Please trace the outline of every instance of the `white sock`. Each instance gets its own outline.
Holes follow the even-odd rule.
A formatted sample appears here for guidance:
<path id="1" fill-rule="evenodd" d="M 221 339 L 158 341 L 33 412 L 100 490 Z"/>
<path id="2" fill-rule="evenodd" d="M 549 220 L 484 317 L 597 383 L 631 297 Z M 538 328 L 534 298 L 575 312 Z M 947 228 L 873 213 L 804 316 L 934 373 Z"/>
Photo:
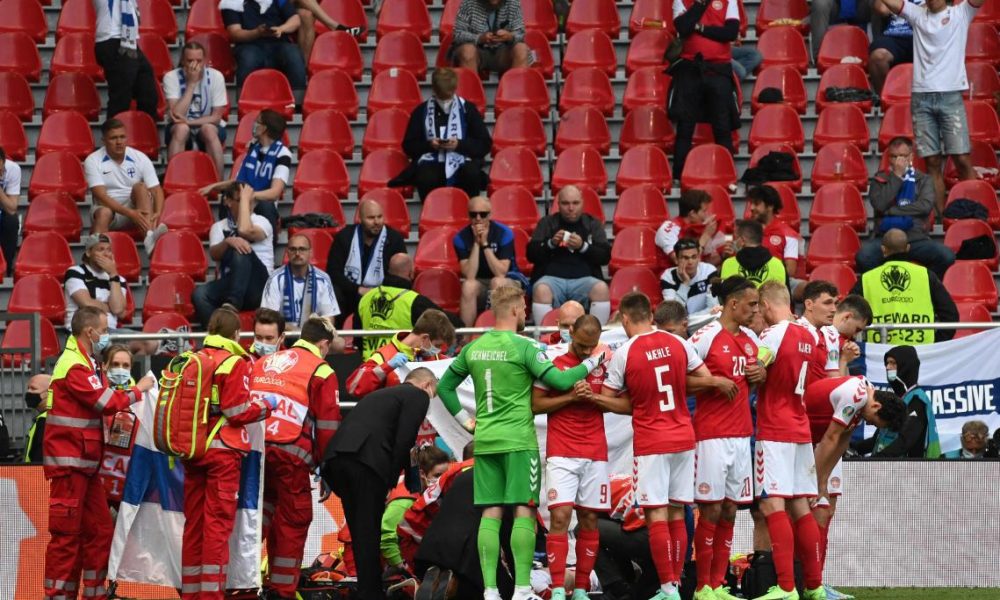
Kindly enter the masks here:
<path id="1" fill-rule="evenodd" d="M 528 598 L 533 594 L 533 590 L 531 586 L 515 586 L 514 592 L 512 598 L 513 599 L 524 598 Z"/>
<path id="2" fill-rule="evenodd" d="M 677 588 L 676 584 L 672 583 L 665 583 L 660 586 L 661 590 L 668 595 L 677 592 Z"/>
<path id="3" fill-rule="evenodd" d="M 610 301 L 592 301 L 590 305 L 590 314 L 598 318 L 602 326 L 606 324 L 610 318 L 611 308 Z"/>
<path id="4" fill-rule="evenodd" d="M 540 326 L 546 314 L 554 308 L 551 304 L 532 303 L 532 311 L 534 323 L 536 326 Z"/>

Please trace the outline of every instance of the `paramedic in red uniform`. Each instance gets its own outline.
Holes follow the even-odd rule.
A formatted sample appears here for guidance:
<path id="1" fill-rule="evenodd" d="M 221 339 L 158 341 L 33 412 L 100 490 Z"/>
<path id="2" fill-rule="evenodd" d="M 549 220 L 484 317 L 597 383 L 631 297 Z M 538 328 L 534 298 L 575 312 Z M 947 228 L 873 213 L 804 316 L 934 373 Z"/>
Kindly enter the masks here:
<path id="1" fill-rule="evenodd" d="M 677 123 L 673 177 L 680 178 L 692 141 L 697 122 L 710 122 L 715 142 L 733 152 L 731 132 L 741 126 L 733 80 L 731 45 L 738 37 L 740 24 L 737 0 L 673 0 L 674 25 L 678 35 L 683 36 L 683 47 L 680 59 L 668 69 L 673 78 L 668 101 L 670 119 Z"/>
<path id="2" fill-rule="evenodd" d="M 154 385 L 153 377 L 143 377 L 137 385 L 124 390 L 110 389 L 96 356 L 110 345 L 106 313 L 94 307 L 81 307 L 71 320 L 71 335 L 53 370 L 48 395 L 49 412 L 43 439 L 43 465 L 45 477 L 50 480 L 49 523 L 50 540 L 46 550 L 44 578 L 45 597 L 54 599 L 85 598 L 106 599 L 105 582 L 114 526 L 108 506 L 105 490 L 98 472 L 104 451 L 102 418 L 141 400 L 142 394 Z M 83 579 L 80 590 L 81 571 Z"/>
<path id="3" fill-rule="evenodd" d="M 227 566 L 229 562 L 229 539 L 235 523 L 240 485 L 242 457 L 251 449 L 245 425 L 262 420 L 269 415 L 269 404 L 262 399 L 249 399 L 249 382 L 252 360 L 239 343 L 240 320 L 237 312 L 221 307 L 211 315 L 203 348 L 218 365 L 213 374 L 211 408 L 206 426 L 210 432 L 219 427 L 204 456 L 195 460 L 185 461 L 184 502 L 185 523 L 183 536 L 181 597 L 185 600 L 220 600 L 224 597 Z"/>
<path id="4" fill-rule="evenodd" d="M 310 475 L 322 457 L 322 451 L 338 427 L 341 419 L 338 398 L 338 381 L 333 369 L 324 361 L 337 334 L 330 318 L 313 315 L 302 326 L 299 340 L 291 348 L 276 352 L 254 363 L 251 380 L 251 399 L 273 396 L 279 401 L 265 424 L 264 528 L 270 573 L 265 597 L 273 599 L 295 598 L 306 539 L 313 513 Z"/>

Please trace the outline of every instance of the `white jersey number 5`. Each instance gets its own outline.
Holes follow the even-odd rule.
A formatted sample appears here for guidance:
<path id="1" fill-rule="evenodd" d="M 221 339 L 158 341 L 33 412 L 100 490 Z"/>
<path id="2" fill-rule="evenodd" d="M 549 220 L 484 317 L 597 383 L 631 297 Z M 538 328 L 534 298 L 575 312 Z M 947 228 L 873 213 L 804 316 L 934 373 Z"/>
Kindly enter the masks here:
<path id="1" fill-rule="evenodd" d="M 670 372 L 670 365 L 662 365 L 654 369 L 654 374 L 656 378 L 658 391 L 665 393 L 665 399 L 660 400 L 659 405 L 661 412 L 672 411 L 675 407 L 674 391 L 672 385 L 664 383 L 664 374 Z"/>

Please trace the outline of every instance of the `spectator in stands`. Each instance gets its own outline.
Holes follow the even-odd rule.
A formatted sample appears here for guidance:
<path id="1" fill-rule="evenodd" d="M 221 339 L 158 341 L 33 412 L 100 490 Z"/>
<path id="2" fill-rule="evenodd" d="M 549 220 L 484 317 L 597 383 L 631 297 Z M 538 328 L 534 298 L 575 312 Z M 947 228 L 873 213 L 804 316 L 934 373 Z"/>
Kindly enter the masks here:
<path id="1" fill-rule="evenodd" d="M 449 53 L 455 65 L 477 71 L 489 71 L 501 74 L 510 68 L 530 66 L 532 60 L 530 47 L 524 42 L 525 30 L 520 0 L 462 0 L 455 20 L 454 37 Z"/>
<path id="2" fill-rule="evenodd" d="M 183 47 L 179 67 L 163 75 L 163 90 L 168 110 L 165 131 L 165 141 L 168 145 L 168 160 L 178 153 L 196 146 L 209 154 L 215 164 L 217 173 L 223 174 L 223 148 L 226 136 L 224 115 L 229 105 L 225 79 L 221 72 L 206 65 L 206 50 L 200 43 L 188 41 Z"/>
<path id="3" fill-rule="evenodd" d="M 664 270 L 659 281 L 664 301 L 679 301 L 686 309 L 687 314 L 697 316 L 713 312 L 713 308 L 719 306 L 718 300 L 710 293 L 710 280 L 718 276 L 716 268 L 709 263 L 701 261 L 701 250 L 698 241 L 692 238 L 682 238 L 674 246 L 674 255 L 677 266 Z"/>
<path id="4" fill-rule="evenodd" d="M 104 147 L 93 152 L 84 161 L 85 176 L 96 206 L 92 215 L 92 233 L 96 234 L 114 230 L 138 229 L 145 234 L 145 249 L 151 254 L 156 241 L 166 230 L 166 226 L 159 223 L 164 203 L 164 194 L 152 162 L 145 154 L 127 145 L 127 134 L 124 123 L 117 119 L 109 119 L 101 125 Z"/>
<path id="5" fill-rule="evenodd" d="M 306 88 L 306 70 L 304 58 L 292 36 L 299 28 L 301 22 L 294 3 L 287 0 L 270 1 L 266 0 L 223 0 L 219 5 L 223 22 L 230 39 L 234 46 L 233 52 L 237 67 L 236 74 L 237 89 L 241 91 L 245 80 L 254 71 L 266 68 L 277 69 L 285 74 L 291 87 L 297 105 L 301 104 Z"/>
<path id="6" fill-rule="evenodd" d="M 332 319 L 340 314 L 331 279 L 328 274 L 312 265 L 312 250 L 310 238 L 302 234 L 290 237 L 286 249 L 289 263 L 275 271 L 267 281 L 261 302 L 262 307 L 279 311 L 292 329 L 297 330 L 313 315 L 328 317 Z"/>
<path id="7" fill-rule="evenodd" d="M 569 329 L 576 321 L 581 316 L 585 315 L 586 311 L 582 304 L 574 300 L 569 300 L 562 303 L 558 309 L 557 318 L 557 324 L 559 331 L 547 334 L 547 337 L 543 336 L 543 341 L 548 344 L 567 343 L 571 341 Z"/>
<path id="8" fill-rule="evenodd" d="M 943 0 L 926 0 L 923 5 L 918 6 L 904 0 L 880 0 L 890 11 L 906 20 L 913 28 L 914 60 L 911 106 L 914 132 L 918 153 L 924 158 L 936 192 L 935 206 L 939 214 L 943 212 L 945 193 L 943 170 L 946 155 L 950 156 L 957 169 L 959 178 L 965 180 L 978 178 L 969 157 L 971 146 L 962 93 L 969 88 L 965 67 L 965 51 L 969 27 L 984 0 L 971 0 L 950 6 Z"/>
<path id="9" fill-rule="evenodd" d="M 710 212 L 711 196 L 703 190 L 691 189 L 682 192 L 678 202 L 678 217 L 664 222 L 656 232 L 655 243 L 672 261 L 676 262 L 674 246 L 680 238 L 697 238 L 702 254 L 702 260 L 714 266 L 721 264 L 723 255 L 732 254 L 725 235 L 719 231 L 719 224 L 715 215 Z"/>
<path id="10" fill-rule="evenodd" d="M 355 313 L 359 298 L 371 289 L 381 284 L 386 274 L 386 267 L 394 255 L 407 253 L 405 242 L 401 234 L 385 225 L 382 206 L 373 200 L 361 201 L 356 209 L 360 215 L 359 223 L 346 226 L 335 236 L 328 255 L 327 271 L 333 283 L 337 301 L 343 317 Z"/>
<path id="11" fill-rule="evenodd" d="M 262 216 L 253 213 L 254 191 L 248 184 L 234 183 L 223 192 L 223 202 L 230 216 L 214 223 L 209 232 L 209 254 L 219 265 L 219 278 L 197 287 L 191 298 L 199 320 L 206 328 L 213 312 L 219 308 L 228 308 L 236 312 L 257 309 L 260 305 L 263 290 L 273 268 L 273 232 L 270 222 Z"/>
<path id="12" fill-rule="evenodd" d="M 782 260 L 787 273 L 792 274 L 796 273 L 799 256 L 799 232 L 777 217 L 783 207 L 781 196 L 775 188 L 769 185 L 754 186 L 747 190 L 747 201 L 749 205 L 752 219 L 763 225 L 763 244 L 775 258 Z"/>
<path id="13" fill-rule="evenodd" d="M 255 358 L 260 358 L 274 353 L 282 349 L 285 338 L 286 321 L 284 317 L 279 311 L 261 306 L 255 313 L 253 328 L 254 338 L 252 348 L 252 352 Z"/>
<path id="14" fill-rule="evenodd" d="M 989 436 L 989 432 L 987 424 L 980 420 L 971 420 L 965 422 L 962 427 L 961 434 L 961 446 L 957 449 L 943 454 L 941 458 L 950 459 L 971 459 L 984 458 L 985 453 Z"/>
<path id="15" fill-rule="evenodd" d="M 315 21 L 323 23 L 329 30 L 339 30 L 346 31 L 356 38 L 362 31 L 361 27 L 349 27 L 337 22 L 322 8 L 317 0 L 293 0 L 298 9 L 297 13 L 300 19 L 300 26 L 296 34 L 297 41 L 303 57 L 308 60 L 311 55 L 312 49 L 316 36 Z"/>
<path id="16" fill-rule="evenodd" d="M 118 319 L 126 314 L 127 286 L 125 279 L 118 274 L 110 240 L 105 234 L 94 234 L 83 238 L 84 250 L 80 264 L 71 267 L 65 272 L 64 280 L 66 303 L 66 327 L 69 328 L 77 309 L 84 306 L 92 306 L 107 314 L 109 330 L 117 329 Z"/>
<path id="17" fill-rule="evenodd" d="M 403 150 L 411 159 L 410 165 L 398 176 L 390 182 L 390 186 L 415 185 L 422 200 L 434 189 L 447 186 L 460 188 L 470 197 L 476 196 L 488 183 L 488 178 L 482 169 L 484 157 L 490 153 L 492 138 L 476 106 L 457 95 L 458 75 L 448 67 L 435 70 L 431 78 L 432 96 L 426 103 L 419 105 L 412 111 L 402 145 Z"/>
<path id="18" fill-rule="evenodd" d="M 24 462 L 38 465 L 42 464 L 44 431 L 49 409 L 48 400 L 48 392 L 51 379 L 51 375 L 39 373 L 31 377 L 28 381 L 25 393 L 25 406 L 37 412 L 27 435 L 27 440 L 25 445 Z"/>
<path id="19" fill-rule="evenodd" d="M 459 259 L 460 270 L 463 277 L 460 316 L 467 327 L 473 326 L 480 311 L 486 308 L 488 292 L 513 280 L 526 289 L 529 284 L 528 280 L 518 269 L 515 251 L 513 231 L 504 224 L 491 220 L 491 202 L 486 196 L 474 196 L 468 203 L 469 224 L 455 234 L 453 244 Z"/>
<path id="20" fill-rule="evenodd" d="M 846 24 L 855 25 L 866 31 L 872 16 L 871 2 L 878 0 L 812 0 L 810 7 L 809 21 L 811 37 L 811 50 L 814 63 L 818 60 L 820 48 L 824 37 L 831 24 Z M 863 63 L 863 57 L 857 56 L 857 64 Z"/>
<path id="21" fill-rule="evenodd" d="M 733 247 L 737 252 L 723 262 L 720 271 L 721 278 L 725 279 L 735 274 L 747 278 L 759 287 L 766 281 L 777 281 L 787 285 L 788 281 L 787 272 L 782 261 L 775 257 L 771 253 L 763 244 L 763 227 L 759 222 L 751 220 L 737 220 L 735 226 Z"/>
<path id="22" fill-rule="evenodd" d="M 235 180 L 229 179 L 205 187 L 199 192 L 206 196 L 220 190 L 229 188 L 234 181 L 248 185 L 254 190 L 253 199 L 256 204 L 255 213 L 268 219 L 273 231 L 277 231 L 279 218 L 277 205 L 290 181 L 292 158 L 291 152 L 281 141 L 286 129 L 287 123 L 284 117 L 273 110 L 265 109 L 258 116 L 253 127 L 253 139 L 245 152 Z M 220 218 L 227 216 L 220 213 Z"/>
<path id="23" fill-rule="evenodd" d="M 131 102 L 135 100 L 138 110 L 147 113 L 156 121 L 158 99 L 155 76 L 151 64 L 138 46 L 140 17 L 136 0 L 91 0 L 96 15 L 95 32 L 95 50 L 96 60 L 103 70 L 108 87 L 107 118 L 111 119 L 120 112 L 129 110 Z"/>
<path id="24" fill-rule="evenodd" d="M 527 247 L 528 260 L 534 264 L 532 315 L 537 325 L 552 308 L 572 299 L 590 307 L 590 312 L 605 325 L 610 317 L 610 291 L 602 276 L 602 267 L 610 261 L 611 247 L 606 237 L 604 225 L 583 210 L 582 192 L 575 185 L 568 185 L 558 192 L 558 212 L 541 218 Z"/>
<path id="25" fill-rule="evenodd" d="M 873 309 L 873 325 L 884 323 L 946 323 L 959 321 L 958 310 L 948 291 L 937 276 L 922 265 L 911 262 L 907 234 L 899 229 L 889 229 L 882 237 L 881 245 L 884 258 L 883 264 L 865 272 L 850 293 L 863 295 Z M 888 332 L 888 340 L 880 340 L 884 343 L 897 344 L 903 342 L 925 344 L 952 339 L 955 330 L 907 330 Z M 868 341 L 876 341 L 876 331 L 869 333 Z"/>
<path id="26" fill-rule="evenodd" d="M 5 151 L 0 147 L 0 202 L 0 248 L 7 266 L 6 275 L 12 275 L 18 246 L 18 238 L 20 230 L 20 223 L 18 213 L 18 207 L 21 184 L 21 169 L 18 164 L 7 158 Z"/>
<path id="27" fill-rule="evenodd" d="M 756 70 L 763 60 L 763 56 L 755 47 L 744 45 L 738 40 L 732 44 L 732 66 L 734 73 L 740 81 L 744 80 Z"/>
<path id="28" fill-rule="evenodd" d="M 887 5 L 880 0 L 873 0 L 872 9 L 882 22 L 881 33 L 874 34 L 873 39 L 869 47 L 870 52 L 868 70 L 875 94 L 881 94 L 882 89 L 889 70 L 894 66 L 913 62 L 913 30 L 909 23 L 902 17 L 894 14 Z M 916 6 L 922 6 L 925 0 L 906 0 Z"/>
<path id="29" fill-rule="evenodd" d="M 673 174 L 680 178 L 688 154 L 692 147 L 693 133 L 698 122 L 710 122 L 715 142 L 733 153 L 731 132 L 740 127 L 740 109 L 735 100 L 731 44 L 738 39 L 740 20 L 737 0 L 674 0 L 673 25 L 683 41 L 680 58 L 668 68 L 672 76 L 669 106 L 670 117 L 676 124 L 676 137 Z"/>
<path id="30" fill-rule="evenodd" d="M 676 300 L 665 300 L 657 306 L 654 312 L 654 322 L 657 328 L 677 335 L 686 339 L 688 336 L 688 312 L 683 303 Z"/>

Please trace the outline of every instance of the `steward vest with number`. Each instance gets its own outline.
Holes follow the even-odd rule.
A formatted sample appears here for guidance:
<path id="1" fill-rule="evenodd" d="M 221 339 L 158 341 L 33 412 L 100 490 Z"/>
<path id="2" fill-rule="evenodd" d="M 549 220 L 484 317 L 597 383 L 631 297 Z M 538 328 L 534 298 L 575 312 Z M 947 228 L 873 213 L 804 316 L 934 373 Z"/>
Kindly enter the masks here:
<path id="1" fill-rule="evenodd" d="M 267 419 L 265 427 L 265 441 L 271 443 L 288 443 L 297 440 L 302 434 L 303 426 L 310 408 L 309 386 L 313 376 L 320 367 L 327 366 L 326 361 L 306 347 L 301 346 L 301 341 L 291 348 L 274 353 L 261 360 L 256 361 L 253 368 L 251 380 L 251 400 L 273 395 L 279 403 Z"/>
<path id="2" fill-rule="evenodd" d="M 418 296 L 417 292 L 408 289 L 385 286 L 380 286 L 371 290 L 360 299 L 357 311 L 361 328 L 371 330 L 408 330 L 412 328 L 412 305 Z M 391 341 L 391 336 L 362 338 L 362 360 L 367 360 L 382 346 Z"/>
<path id="3" fill-rule="evenodd" d="M 891 260 L 876 268 L 870 270 L 862 275 L 862 285 L 863 295 L 870 305 L 873 313 L 873 327 L 881 324 L 934 323 L 934 315 L 928 271 L 925 267 L 904 261 Z M 891 330 L 881 343 L 917 345 L 934 343 L 934 330 Z M 880 340 L 878 331 L 869 331 L 866 341 L 873 342 Z"/>
<path id="4" fill-rule="evenodd" d="M 776 281 L 782 284 L 786 284 L 787 280 L 785 267 L 782 261 L 772 256 L 761 268 L 752 271 L 748 269 L 737 260 L 736 256 L 732 256 L 723 261 L 721 268 L 721 278 L 725 279 L 731 276 L 738 275 L 743 277 L 754 283 L 758 288 L 764 283 L 770 281 Z"/>
<path id="5" fill-rule="evenodd" d="M 681 57 L 687 60 L 694 60 L 699 53 L 706 62 L 728 63 L 731 61 L 731 44 L 727 42 L 721 42 L 713 40 L 695 31 L 684 38 Z M 721 27 L 725 25 L 728 3 L 736 0 L 709 0 L 704 13 L 699 22 L 706 27 Z M 684 0 L 685 10 L 689 10 L 694 4 L 694 0 Z"/>

